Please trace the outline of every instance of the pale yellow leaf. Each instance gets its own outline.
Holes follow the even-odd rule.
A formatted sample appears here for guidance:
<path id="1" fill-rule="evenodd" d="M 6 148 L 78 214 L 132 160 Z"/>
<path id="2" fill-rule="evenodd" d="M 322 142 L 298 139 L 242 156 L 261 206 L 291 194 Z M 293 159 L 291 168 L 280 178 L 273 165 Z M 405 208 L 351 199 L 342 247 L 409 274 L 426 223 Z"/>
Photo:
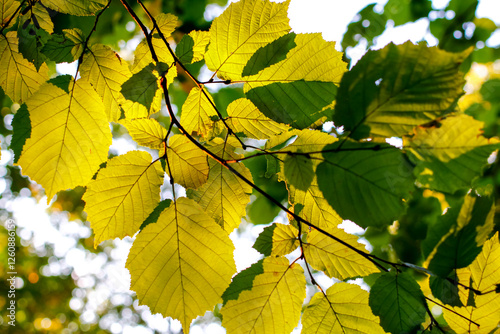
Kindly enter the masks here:
<path id="1" fill-rule="evenodd" d="M 159 149 L 164 147 L 164 140 L 166 139 L 167 131 L 163 126 L 159 124 L 157 120 L 153 119 L 145 118 L 140 119 L 135 119 L 129 120 L 127 119 L 119 121 L 128 129 L 129 133 L 133 140 L 137 142 L 137 144 L 154 149 Z"/>
<path id="2" fill-rule="evenodd" d="M 214 121 L 211 119 L 218 116 L 210 101 L 212 100 L 210 95 L 205 89 L 205 94 L 199 87 L 194 87 L 190 92 L 188 97 L 182 107 L 181 123 L 190 134 L 205 137 L 208 135 L 213 126 Z M 210 100 L 206 97 L 209 96 Z"/>

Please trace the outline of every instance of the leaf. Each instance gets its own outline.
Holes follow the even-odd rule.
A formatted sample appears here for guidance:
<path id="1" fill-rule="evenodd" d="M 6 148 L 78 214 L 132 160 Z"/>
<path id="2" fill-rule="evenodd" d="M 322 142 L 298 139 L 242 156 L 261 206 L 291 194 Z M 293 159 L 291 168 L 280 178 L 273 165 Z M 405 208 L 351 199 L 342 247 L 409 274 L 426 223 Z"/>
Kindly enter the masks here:
<path id="1" fill-rule="evenodd" d="M 443 308 L 444 318 L 451 328 L 457 333 L 473 333 L 482 334 L 493 333 L 498 327 L 500 316 L 500 306 L 498 294 L 494 293 L 479 295 L 472 294 L 475 307 L 469 306 L 460 308 L 454 306 L 453 311 L 465 317 L 465 319 Z M 498 231 L 492 238 L 485 242 L 481 252 L 469 267 L 457 270 L 457 274 L 461 283 L 469 287 L 469 281 L 471 287 L 480 291 L 494 291 L 500 279 L 500 249 Z M 460 293 L 463 300 L 467 300 L 469 292 L 460 288 Z M 477 322 L 480 326 L 479 328 L 470 321 Z"/>
<path id="2" fill-rule="evenodd" d="M 48 79 L 48 65 L 42 64 L 39 71 L 37 72 L 34 65 L 25 59 L 18 51 L 18 40 L 16 31 L 10 31 L 5 36 L 0 34 L 0 85 L 8 96 L 15 102 L 21 103 L 26 102 L 29 97 L 38 90 L 43 83 Z"/>
<path id="3" fill-rule="evenodd" d="M 291 128 L 285 124 L 278 123 L 268 118 L 260 112 L 258 108 L 248 99 L 241 98 L 232 102 L 227 108 L 228 117 L 226 121 L 230 128 L 236 133 L 244 133 L 247 137 L 257 139 L 268 139 L 272 136 L 287 131 Z"/>
<path id="4" fill-rule="evenodd" d="M 237 275 L 225 293 L 224 304 L 221 310 L 222 318 L 222 325 L 230 333 L 271 333 L 275 334 L 284 333 L 290 333 L 299 321 L 302 304 L 305 297 L 305 280 L 301 266 L 295 263 L 290 266 L 287 259 L 282 257 L 270 257 L 264 259 L 262 263 L 262 273 L 255 273 L 255 276 L 249 278 L 246 282 L 251 282 L 251 286 L 243 286 L 234 284 L 240 275 L 245 275 L 245 271 Z"/>
<path id="5" fill-rule="evenodd" d="M 218 117 L 210 101 L 213 101 L 209 93 L 205 89 L 205 94 L 199 87 L 194 87 L 190 92 L 188 97 L 182 107 L 181 122 L 186 130 L 188 132 L 193 135 L 204 137 L 208 135 L 213 126 L 213 117 Z"/>
<path id="6" fill-rule="evenodd" d="M 156 23 L 158 26 L 160 30 L 165 37 L 166 38 L 170 36 L 174 31 L 179 24 L 178 18 L 174 15 L 169 13 L 159 13 L 155 18 Z M 150 24 L 150 28 L 153 29 L 154 27 L 152 21 Z"/>
<path id="7" fill-rule="evenodd" d="M 230 233 L 241 224 L 241 219 L 245 214 L 246 207 L 250 200 L 250 195 L 252 191 L 251 187 L 214 159 L 209 158 L 209 168 L 210 166 L 208 181 L 199 188 L 195 190 L 187 190 L 188 197 L 194 199 L 217 223 L 221 225 L 226 232 Z M 228 141 L 224 142 L 221 138 L 215 138 L 208 148 L 216 155 L 225 159 L 237 159 L 242 157 L 241 155 L 234 153 L 235 148 L 239 146 L 237 140 L 230 137 Z M 250 171 L 241 163 L 230 163 L 229 165 L 248 180 L 252 182 L 252 177 Z"/>
<path id="8" fill-rule="evenodd" d="M 409 197 L 409 193 L 413 187 L 412 168 L 404 158 L 400 150 L 387 144 L 379 144 L 367 142 L 359 143 L 348 141 L 344 141 L 325 146 L 323 153 L 324 161 L 317 168 L 317 175 L 319 187 L 325 198 L 333 208 L 342 218 L 351 220 L 363 227 L 389 225 L 404 211 L 404 199 Z M 359 210 L 360 206 L 364 210 Z"/>
<path id="9" fill-rule="evenodd" d="M 108 151 L 112 138 L 102 102 L 100 98 L 89 83 L 81 80 L 74 81 L 68 76 L 61 76 L 42 85 L 38 91 L 30 97 L 26 103 L 30 114 L 31 126 L 31 137 L 27 139 L 21 156 L 17 164 L 22 167 L 23 174 L 28 176 L 45 188 L 48 202 L 58 191 L 79 186 L 85 186 L 91 179 L 100 166 L 107 158 Z M 57 86 L 69 85 L 71 89 L 71 94 Z"/>
<path id="10" fill-rule="evenodd" d="M 164 140 L 166 139 L 167 131 L 163 126 L 159 124 L 157 120 L 153 119 L 144 118 L 142 119 L 136 119 L 130 120 L 126 119 L 119 122 L 127 128 L 130 135 L 135 142 L 140 145 L 154 149 L 161 149 L 164 145 Z"/>
<path id="11" fill-rule="evenodd" d="M 118 237 L 133 236 L 139 229 L 141 225 L 158 204 L 160 200 L 160 188 L 163 183 L 163 171 L 159 161 L 152 163 L 151 154 L 141 151 L 132 151 L 122 155 L 118 156 L 108 161 L 106 167 L 100 170 L 96 178 L 88 184 L 87 190 L 82 199 L 86 202 L 85 209 L 95 235 L 94 247 L 98 246 L 102 241 Z"/>
<path id="12" fill-rule="evenodd" d="M 24 29 L 18 29 L 18 36 L 19 40 L 18 49 L 22 56 L 36 66 L 35 68 L 38 72 L 43 64 L 46 60 L 46 56 L 42 53 L 42 49 L 49 36 L 47 32 L 42 29 L 37 29 L 31 23 Z"/>
<path id="13" fill-rule="evenodd" d="M 153 313 L 161 313 L 164 317 L 168 316 L 180 320 L 185 333 L 189 333 L 189 326 L 192 320 L 210 310 L 220 301 L 221 295 L 229 285 L 232 276 L 236 270 L 233 258 L 234 246 L 226 233 L 193 201 L 186 198 L 179 198 L 176 202 L 163 211 L 158 219 L 157 223 L 148 225 L 140 232 L 131 248 L 126 265 L 130 272 L 132 280 L 131 289 L 135 291 L 142 305 L 148 305 Z"/>
<path id="14" fill-rule="evenodd" d="M 476 257 L 481 251 L 482 244 L 487 240 L 494 227 L 494 220 L 495 206 L 491 198 L 475 196 L 470 194 L 465 196 L 464 204 L 460 207 L 452 207 L 448 211 L 436 224 L 430 226 L 428 232 L 428 237 L 424 242 L 423 247 L 427 248 L 438 240 L 427 259 L 428 269 L 438 276 L 445 278 L 455 269 L 467 267 Z"/>
<path id="15" fill-rule="evenodd" d="M 14 163 L 17 163 L 21 155 L 24 145 L 26 141 L 31 135 L 31 123 L 28 110 L 26 104 L 22 104 L 14 116 L 12 121 L 13 133 L 12 139 L 10 147 L 14 153 Z"/>
<path id="16" fill-rule="evenodd" d="M 307 191 L 311 184 L 315 176 L 315 173 L 313 169 L 313 162 L 308 154 L 302 155 L 297 153 L 303 153 L 297 150 L 296 154 L 291 154 L 286 156 L 284 160 L 284 174 L 286 179 L 288 183 L 292 185 L 296 188 L 300 190 Z"/>
<path id="17" fill-rule="evenodd" d="M 444 278 L 437 276 L 429 276 L 429 285 L 433 296 L 437 298 L 445 304 L 453 306 L 463 306 L 463 305 L 459 297 L 459 289 L 457 285 Z"/>
<path id="18" fill-rule="evenodd" d="M 122 87 L 132 76 L 130 71 L 126 62 L 121 59 L 110 47 L 100 44 L 94 44 L 84 56 L 80 68 L 81 78 L 92 84 L 96 91 L 101 97 L 106 107 L 106 113 L 110 122 L 116 122 L 120 117 L 121 112 L 120 105 L 124 102 L 124 98 L 120 93 Z M 144 83 L 141 81 L 135 81 L 136 85 Z M 136 76 L 134 80 L 140 80 Z M 156 76 L 154 80 L 156 83 Z"/>
<path id="19" fill-rule="evenodd" d="M 17 0 L 2 0 L 0 4 L 0 25 L 3 27 L 16 11 L 19 6 L 20 6 L 20 2 Z M 16 20 L 12 20 L 9 26 L 13 24 Z M 9 27 L 4 27 L 7 28 Z"/>
<path id="20" fill-rule="evenodd" d="M 121 87 L 121 93 L 127 100 L 141 104 L 142 106 L 146 107 L 146 110 L 151 110 L 154 101 L 157 94 L 156 94 L 159 89 L 158 78 L 156 74 L 154 63 L 152 63 L 130 77 Z"/>
<path id="21" fill-rule="evenodd" d="M 382 275 L 376 280 L 370 291 L 369 304 L 374 314 L 380 317 L 380 323 L 384 330 L 396 334 L 410 332 L 418 328 L 425 319 L 426 314 L 425 301 L 424 296 L 418 284 L 409 273 L 398 273 L 390 272 Z"/>
<path id="22" fill-rule="evenodd" d="M 134 53 L 134 62 L 131 68 L 132 73 L 138 73 L 143 69 L 148 66 L 154 61 L 146 39 L 143 39 L 139 44 L 136 49 Z M 170 67 L 174 64 L 174 59 L 169 50 L 165 45 L 162 39 L 156 37 L 152 37 L 151 42 L 160 63 L 163 63 Z M 172 70 L 167 77 L 167 84 L 170 85 L 173 81 L 176 76 L 176 71 Z"/>
<path id="23" fill-rule="evenodd" d="M 482 134 L 483 122 L 477 121 L 471 117 L 463 114 L 441 120 L 440 127 L 417 128 L 412 138 L 405 138 L 405 146 L 410 153 L 410 157 L 417 165 L 414 172 L 417 177 L 417 181 L 426 187 L 444 192 L 453 193 L 460 189 L 469 189 L 474 178 L 480 176 L 484 168 L 487 164 L 487 160 L 491 153 L 498 149 L 500 145 L 498 139 L 486 139 Z"/>
<path id="24" fill-rule="evenodd" d="M 410 42 L 400 45 L 390 44 L 381 50 L 369 51 L 342 79 L 339 89 L 334 121 L 337 126 L 343 125 L 346 131 L 350 132 L 349 136 L 355 139 L 360 139 L 370 137 L 398 137 L 410 133 L 415 126 L 427 123 L 450 112 L 457 100 L 463 93 L 464 78 L 458 69 L 463 60 L 470 54 L 471 50 L 467 50 L 461 53 L 449 53 L 441 50 L 436 47 L 429 48 L 424 44 L 415 45 Z"/>
<path id="25" fill-rule="evenodd" d="M 287 225 L 275 223 L 270 226 L 266 227 L 256 240 L 252 247 L 265 256 L 275 255 L 282 256 L 289 254 L 299 247 L 298 230 L 291 225 Z"/>
<path id="26" fill-rule="evenodd" d="M 216 72 L 217 76 L 224 80 L 237 80 L 241 78 L 244 66 L 254 53 L 261 47 L 284 35 L 290 31 L 289 20 L 287 14 L 289 2 L 275 3 L 264 0 L 242 0 L 236 3 L 231 3 L 223 13 L 213 21 L 210 30 L 210 42 L 205 58 L 207 66 L 211 71 Z"/>
<path id="27" fill-rule="evenodd" d="M 94 15 L 106 5 L 108 1 L 106 0 L 44 0 L 43 4 L 48 7 L 56 11 L 64 13 L 73 15 L 82 16 Z"/>
<path id="28" fill-rule="evenodd" d="M 350 278 L 361 277 L 380 271 L 372 262 L 358 253 L 337 241 L 336 241 L 314 229 L 308 232 L 307 241 L 304 245 L 304 255 L 311 267 L 322 271 L 331 278 L 335 278 L 344 281 Z M 338 228 L 333 226 L 326 229 L 327 232 L 364 253 L 368 254 L 364 245 L 360 244 L 357 236 L 349 234 Z"/>
<path id="29" fill-rule="evenodd" d="M 155 208 L 144 221 L 140 226 L 140 230 L 143 230 L 147 225 L 156 223 L 161 213 L 172 204 L 172 200 L 168 199 L 167 199 L 160 201 L 158 205 Z"/>
<path id="30" fill-rule="evenodd" d="M 177 56 L 182 63 L 187 64 L 191 64 L 203 60 L 208 44 L 210 40 L 210 33 L 207 31 L 199 31 L 193 30 L 189 34 L 185 34 L 177 46 L 175 51 Z"/>
<path id="31" fill-rule="evenodd" d="M 66 62 L 70 63 L 78 59 L 83 51 L 83 47 L 85 38 L 82 31 L 77 28 L 72 29 L 63 29 L 63 34 L 52 34 L 50 39 L 45 44 L 42 49 L 42 53 L 46 55 L 49 59 L 58 63 Z"/>
<path id="32" fill-rule="evenodd" d="M 321 292 L 317 292 L 312 298 L 305 310 L 302 318 L 303 334 L 310 334 L 315 333 L 319 334 L 338 333 L 385 333 L 380 326 L 378 317 L 374 316 L 368 304 L 368 298 L 369 294 L 358 286 L 353 284 L 343 283 L 336 283 L 326 291 L 326 295 Z"/>
<path id="33" fill-rule="evenodd" d="M 54 31 L 54 25 L 51 19 L 50 15 L 45 7 L 42 6 L 41 3 L 37 3 L 32 7 L 32 11 L 33 15 L 36 19 L 40 28 L 46 31 L 51 35 Z"/>
<path id="34" fill-rule="evenodd" d="M 167 151 L 167 162 L 172 173 L 172 177 L 175 182 L 186 188 L 191 188 L 195 189 L 200 187 L 207 182 L 209 174 L 209 166 L 206 154 L 186 137 L 182 135 L 174 135 L 169 139 L 169 143 Z"/>

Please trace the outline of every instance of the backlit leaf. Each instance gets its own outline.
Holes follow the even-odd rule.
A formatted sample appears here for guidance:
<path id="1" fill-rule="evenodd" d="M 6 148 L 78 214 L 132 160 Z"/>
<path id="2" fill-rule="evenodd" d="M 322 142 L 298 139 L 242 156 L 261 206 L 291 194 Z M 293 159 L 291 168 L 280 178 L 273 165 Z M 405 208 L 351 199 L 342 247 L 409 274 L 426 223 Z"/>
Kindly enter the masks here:
<path id="1" fill-rule="evenodd" d="M 334 121 L 337 126 L 343 125 L 353 139 L 359 139 L 369 137 L 386 137 L 401 136 L 410 132 L 415 126 L 429 122 L 452 111 L 451 107 L 463 93 L 464 79 L 458 69 L 463 60 L 468 56 L 471 50 L 455 54 L 446 52 L 435 47 L 430 48 L 423 44 L 415 45 L 410 42 L 400 45 L 390 44 L 381 50 L 369 51 L 342 79 L 339 90 Z"/>
<path id="2" fill-rule="evenodd" d="M 17 111 L 12 121 L 13 133 L 11 144 L 10 146 L 14 153 L 14 163 L 17 163 L 19 159 L 26 141 L 31 135 L 31 123 L 28 110 L 26 104 L 22 104 L 20 108 Z"/>
<path id="3" fill-rule="evenodd" d="M 45 84 L 26 102 L 30 114 L 31 126 L 31 136 L 26 142 L 21 156 L 18 163 L 22 168 L 22 172 L 44 187 L 49 201 L 58 191 L 85 185 L 90 181 L 102 162 L 106 161 L 109 147 L 111 143 L 111 134 L 102 102 L 100 98 L 90 84 L 82 80 L 73 81 L 66 76 L 56 78 Z M 71 94 L 60 88 L 69 86 Z"/>
<path id="4" fill-rule="evenodd" d="M 205 90 L 206 96 L 199 87 L 194 87 L 190 92 L 188 97 L 182 107 L 181 122 L 185 128 L 190 134 L 205 137 L 208 135 L 213 126 L 213 122 L 212 117 L 217 117 L 217 115 L 207 96 L 212 99 L 209 93 Z"/>
<path id="5" fill-rule="evenodd" d="M 147 217 L 154 209 L 160 201 L 160 187 L 163 183 L 163 171 L 159 161 L 152 163 L 150 154 L 142 151 L 132 151 L 122 155 L 118 156 L 108 161 L 106 167 L 100 170 L 96 179 L 89 183 L 83 199 L 86 203 L 85 209 L 95 235 L 94 245 L 97 247 L 102 241 L 118 237 L 133 236 Z"/>
<path id="6" fill-rule="evenodd" d="M 20 3 L 18 0 L 4 0 L 0 1 L 0 23 L 3 27 L 12 16 L 15 12 L 18 7 L 19 7 Z M 16 21 L 12 19 L 11 24 L 12 24 Z"/>
<path id="7" fill-rule="evenodd" d="M 91 83 L 103 100 L 105 106 L 109 121 L 115 122 L 120 118 L 121 110 L 119 105 L 125 101 L 120 92 L 122 86 L 132 75 L 126 62 L 121 59 L 110 47 L 101 44 L 97 44 L 92 46 L 84 56 L 83 61 L 80 67 L 81 77 Z M 141 83 L 136 81 L 136 85 Z"/>
<path id="8" fill-rule="evenodd" d="M 222 317 L 222 324 L 229 333 L 256 333 L 289 334 L 299 321 L 303 301 L 305 297 L 305 288 L 306 284 L 302 267 L 296 263 L 291 265 L 287 259 L 282 257 L 270 257 L 263 260 L 261 273 L 247 279 L 251 285 L 247 286 L 233 286 L 239 275 L 236 276 L 228 290 L 233 293 L 226 297 L 221 311 Z"/>
<path id="9" fill-rule="evenodd" d="M 378 317 L 374 316 L 368 304 L 368 298 L 369 294 L 358 286 L 353 284 L 343 283 L 336 283 L 329 288 L 326 292 L 326 296 L 321 292 L 317 292 L 313 297 L 306 308 L 303 315 L 302 322 L 303 328 L 302 333 L 307 334 L 352 333 L 386 333 L 380 326 Z"/>
<path id="10" fill-rule="evenodd" d="M 314 268 L 322 271 L 331 278 L 336 278 L 340 280 L 345 280 L 350 278 L 366 276 L 372 273 L 379 272 L 379 269 L 371 262 L 364 257 L 353 250 L 323 234 L 316 230 L 312 229 L 308 234 L 304 249 L 305 256 L 309 264 Z M 367 253 L 366 248 L 358 242 L 358 237 L 347 233 L 336 227 L 328 227 L 326 231 L 362 252 Z"/>
<path id="11" fill-rule="evenodd" d="M 418 284 L 410 274 L 389 272 L 379 277 L 371 288 L 369 299 L 369 304 L 374 314 L 380 317 L 380 323 L 385 331 L 395 334 L 410 332 L 418 328 L 421 323 L 425 320 L 426 312 L 424 296 Z"/>
<path id="12" fill-rule="evenodd" d="M 50 59 L 57 63 L 66 62 L 70 63 L 79 58 L 83 50 L 83 46 L 85 38 L 82 31 L 77 28 L 72 29 L 63 29 L 63 34 L 52 34 L 51 37 L 42 48 L 42 52 Z"/>
<path id="13" fill-rule="evenodd" d="M 127 128 L 129 133 L 133 140 L 137 142 L 137 144 L 154 149 L 159 149 L 163 147 L 165 138 L 167 134 L 167 130 L 154 119 L 142 118 L 144 119 L 123 120 L 119 122 Z"/>
<path id="14" fill-rule="evenodd" d="M 109 2 L 106 0 L 44 0 L 43 3 L 46 6 L 56 11 L 68 14 L 81 16 L 92 15 L 96 13 L 105 6 Z"/>
<path id="15" fill-rule="evenodd" d="M 217 73 L 218 78 L 236 80 L 241 78 L 243 69 L 245 65 L 255 51 L 290 31 L 289 20 L 287 14 L 289 2 L 276 3 L 265 0 L 242 0 L 235 3 L 231 3 L 224 13 L 214 20 L 210 29 L 210 43 L 205 56 L 207 67 Z"/>
<path id="16" fill-rule="evenodd" d="M 37 72 L 34 65 L 24 58 L 18 51 L 18 40 L 16 31 L 11 31 L 4 35 L 0 35 L 0 85 L 8 96 L 15 102 L 26 102 L 29 97 L 38 90 L 41 85 L 48 79 L 48 65 L 42 64 L 39 71 Z"/>
<path id="17" fill-rule="evenodd" d="M 168 38 L 179 24 L 178 18 L 174 15 L 169 13 L 161 13 L 155 17 L 155 20 L 160 30 L 165 37 L 166 38 Z M 154 24 L 150 23 L 150 28 L 153 29 L 153 25 Z"/>
<path id="18" fill-rule="evenodd" d="M 169 142 L 167 153 L 168 162 L 174 181 L 186 188 L 198 188 L 207 182 L 209 171 L 209 167 L 206 154 L 186 137 L 181 135 L 175 135 L 169 138 Z"/>
<path id="19" fill-rule="evenodd" d="M 491 153 L 500 147 L 499 141 L 495 139 L 486 139 L 482 134 L 483 122 L 475 120 L 470 116 L 461 114 L 454 117 L 449 117 L 441 121 L 440 127 L 417 128 L 413 137 L 405 139 L 405 146 L 411 154 L 411 158 L 416 164 L 414 172 L 417 177 L 417 181 L 424 186 L 440 191 L 452 193 L 460 189 L 468 189 L 475 177 L 480 176 L 484 168 L 487 164 L 487 160 Z"/>
<path id="20" fill-rule="evenodd" d="M 216 222 L 222 226 L 226 232 L 230 233 L 241 223 L 241 219 L 245 214 L 245 209 L 250 200 L 250 196 L 252 189 L 249 185 L 236 176 L 230 171 L 212 158 L 209 158 L 209 166 L 210 168 L 208 180 L 205 184 L 196 190 L 187 190 L 188 197 L 193 198 Z M 235 139 L 231 139 L 225 142 L 220 138 L 215 138 L 209 149 L 218 156 L 227 159 L 231 158 L 236 159 L 241 158 L 241 155 L 234 153 L 235 148 L 239 146 Z M 230 165 L 238 172 L 252 182 L 252 177 L 250 171 L 241 163 L 231 163 Z"/>
<path id="21" fill-rule="evenodd" d="M 265 256 L 276 255 L 283 256 L 289 254 L 299 247 L 298 230 L 291 225 L 287 225 L 275 223 L 270 226 L 266 227 L 260 234 L 252 248 L 255 249 Z"/>
<path id="22" fill-rule="evenodd" d="M 192 320 L 210 310 L 221 300 L 221 295 L 229 285 L 232 276 L 236 270 L 233 258 L 234 246 L 226 233 L 200 208 L 198 204 L 187 198 L 180 198 L 162 212 L 156 223 L 148 225 L 140 232 L 131 248 L 126 265 L 130 272 L 132 280 L 131 289 L 135 291 L 141 304 L 148 305 L 153 313 L 159 313 L 180 320 L 184 333 L 189 333 L 189 326 Z"/>
<path id="23" fill-rule="evenodd" d="M 207 47 L 210 40 L 210 33 L 207 31 L 199 31 L 193 30 L 189 34 L 185 34 L 177 46 L 175 52 L 180 61 L 184 63 L 189 64 L 199 61 L 203 59 L 206 52 Z"/>

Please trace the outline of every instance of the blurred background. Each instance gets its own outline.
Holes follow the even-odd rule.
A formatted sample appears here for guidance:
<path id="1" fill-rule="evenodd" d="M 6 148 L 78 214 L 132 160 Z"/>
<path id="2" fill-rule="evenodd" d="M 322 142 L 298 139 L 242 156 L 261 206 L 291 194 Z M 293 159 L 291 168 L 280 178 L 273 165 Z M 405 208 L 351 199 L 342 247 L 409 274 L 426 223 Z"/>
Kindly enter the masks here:
<path id="1" fill-rule="evenodd" d="M 129 290 L 130 276 L 125 267 L 126 256 L 132 243 L 132 238 L 103 242 L 97 249 L 93 249 L 93 235 L 83 211 L 84 203 L 81 199 L 84 187 L 61 192 L 48 204 L 43 188 L 21 175 L 19 167 L 13 165 L 14 156 L 9 147 L 12 136 L 12 119 L 19 106 L 6 97 L 0 87 L 0 107 L 3 120 L 0 124 L 1 157 L 0 164 L 0 220 L 3 226 L 10 218 L 16 223 L 16 300 L 17 304 L 16 327 L 8 326 L 5 312 L 9 287 L 6 251 L 0 253 L 0 333 L 180 333 L 180 322 L 151 314 L 147 307 L 140 306 L 134 293 Z M 344 57 L 351 67 L 370 49 L 379 49 L 390 42 L 421 41 L 448 51 L 457 52 L 473 46 L 475 50 L 461 68 L 467 75 L 466 95 L 460 101 L 459 108 L 485 123 L 485 136 L 490 137 L 499 136 L 500 88 L 500 13 L 497 0 L 404 0 L 374 1 L 291 0 L 289 14 L 291 27 L 295 33 L 322 32 L 325 40 L 336 42 L 337 49 L 345 52 Z M 421 262 L 418 236 L 425 232 L 427 223 L 441 214 L 443 201 L 417 193 L 409 204 L 409 209 L 420 214 L 418 221 L 401 221 L 398 231 L 370 229 L 366 231 L 348 222 L 343 224 L 346 229 L 361 236 L 369 249 L 379 256 L 417 263 Z M 145 2 L 153 14 L 172 13 L 179 17 L 181 24 L 170 40 L 173 46 L 186 34 L 193 30 L 208 30 L 213 19 L 222 13 L 228 5 L 225 0 L 154 0 Z M 236 245 L 235 258 L 239 272 L 261 257 L 251 246 L 260 232 L 273 221 L 285 222 L 286 218 L 264 198 L 255 193 L 247 210 L 247 217 L 231 236 Z M 143 37 L 119 1 L 114 1 L 101 18 L 91 41 L 108 44 L 127 60 L 133 60 L 133 52 Z M 278 200 L 286 202 L 287 192 L 283 183 L 266 181 L 266 159 L 250 159 L 254 181 Z M 244 95 L 240 86 L 208 86 L 220 111 L 224 110 L 231 101 Z M 476 184 L 485 193 L 500 193 L 499 163 L 494 156 L 483 177 Z M 138 148 L 121 125 L 113 124 L 113 143 L 109 154 L 118 155 Z M 224 333 L 217 310 L 195 320 L 190 333 Z M 76 17 L 50 12 L 57 29 L 76 27 L 91 30 L 93 17 Z M 180 108 L 193 84 L 181 73 L 170 91 L 173 104 Z M 76 63 L 51 65 L 52 74 L 75 74 Z M 202 60 L 188 68 L 202 80 L 211 77 Z M 8 230 L 0 226 L 0 249 L 7 249 Z M 168 114 L 163 110 L 153 116 L 164 125 L 169 126 Z M 167 176 L 162 191 L 162 199 L 171 198 L 171 188 Z M 318 276 L 319 283 L 325 288 L 334 283 L 330 278 Z M 325 125 L 325 131 L 334 126 L 331 122 Z M 308 299 L 315 291 L 311 285 Z M 184 194 L 180 186 L 176 193 Z"/>

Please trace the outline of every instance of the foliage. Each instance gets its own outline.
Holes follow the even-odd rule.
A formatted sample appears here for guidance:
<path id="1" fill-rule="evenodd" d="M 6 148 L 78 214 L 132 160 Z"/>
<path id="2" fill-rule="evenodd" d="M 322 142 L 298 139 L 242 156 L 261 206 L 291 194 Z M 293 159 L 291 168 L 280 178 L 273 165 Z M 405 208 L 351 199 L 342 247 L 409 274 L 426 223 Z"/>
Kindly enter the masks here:
<path id="1" fill-rule="evenodd" d="M 440 39 L 439 48 L 414 43 L 394 44 L 369 52 L 349 70 L 342 53 L 318 34 L 292 34 L 287 14 L 290 1 L 242 0 L 232 4 L 204 30 L 183 31 L 193 17 L 177 18 L 139 0 L 135 6 L 121 0 L 121 13 L 134 19 L 143 37 L 130 61 L 117 55 L 100 26 L 119 1 L 2 1 L 0 37 L 0 88 L 19 107 L 12 123 L 14 129 L 10 147 L 23 174 L 44 187 L 49 202 L 71 188 L 85 187 L 84 208 L 94 233 L 95 248 L 105 240 L 136 236 L 126 262 L 138 300 L 156 313 L 179 320 L 187 334 L 193 320 L 207 311 L 216 311 L 228 333 L 289 333 L 301 320 L 304 333 L 354 332 L 474 332 L 489 333 L 498 329 L 500 314 L 498 291 L 500 267 L 496 214 L 499 181 L 482 175 L 498 175 L 490 159 L 500 146 L 492 122 L 486 123 L 491 131 L 484 137 L 486 105 L 464 112 L 457 106 L 465 83 L 463 71 L 472 60 L 486 59 L 466 41 L 452 40 L 447 30 L 474 20 L 457 0 L 449 3 L 458 16 L 439 33 L 434 22 L 430 28 Z M 248 214 L 254 224 L 268 224 L 253 245 L 265 258 L 237 273 L 230 236 Z M 428 7 L 416 0 L 402 9 L 389 0 L 385 14 L 375 15 L 371 6 L 364 9 L 359 15 L 394 20 L 395 25 L 430 15 Z M 124 127 L 142 149 L 115 156 L 109 154 L 114 127 Z M 345 219 L 362 226 L 374 250 L 368 251 L 356 236 L 337 226 Z M 53 64 L 78 60 L 76 75 L 53 75 Z M 492 81 L 480 91 L 486 101 L 498 106 L 498 81 Z M 399 250 L 409 235 L 415 255 L 410 262 Z M 358 24 L 352 23 L 342 44 L 345 49 L 353 45 Z M 339 282 L 325 290 L 317 281 L 318 271 Z M 203 62 L 211 73 L 211 78 L 203 82 L 196 77 Z M 474 35 L 474 41 L 484 41 L 492 31 L 485 28 Z M 352 282 L 360 277 L 372 287 L 368 293 Z M 170 183 L 173 200 L 167 200 L 161 190 L 165 182 Z M 310 301 L 305 301 L 308 281 L 317 291 Z M 288 219 L 288 224 L 273 222 L 280 210 Z M 436 304 L 442 307 L 444 317 L 437 317 L 430 309 Z M 393 136 L 402 139 L 402 147 L 388 144 Z M 70 20 L 52 20 L 51 15 L 63 15 Z M 218 92 L 208 89 L 212 85 L 225 85 Z M 371 42 L 383 29 L 367 35 Z M 179 195 L 180 186 L 186 189 L 186 197 Z M 170 43 L 178 36 L 175 52 Z"/>

